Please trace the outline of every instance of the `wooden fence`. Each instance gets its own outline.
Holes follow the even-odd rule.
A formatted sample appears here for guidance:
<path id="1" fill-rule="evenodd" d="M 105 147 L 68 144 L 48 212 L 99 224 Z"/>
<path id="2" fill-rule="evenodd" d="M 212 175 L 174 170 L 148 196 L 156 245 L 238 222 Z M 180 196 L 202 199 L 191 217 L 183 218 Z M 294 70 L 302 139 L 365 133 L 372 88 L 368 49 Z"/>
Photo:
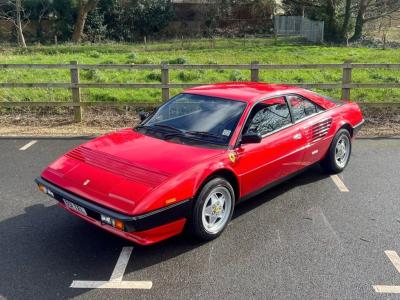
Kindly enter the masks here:
<path id="1" fill-rule="evenodd" d="M 284 83 L 288 85 L 294 85 L 306 88 L 341 89 L 342 93 L 342 99 L 350 99 L 351 89 L 364 89 L 375 88 L 379 89 L 390 88 L 400 88 L 400 83 L 352 83 L 352 69 L 400 69 L 400 64 L 357 64 L 349 62 L 345 62 L 342 64 L 301 64 L 297 65 L 281 64 L 260 64 L 255 61 L 250 64 L 200 64 L 194 65 L 164 64 L 102 64 L 97 65 L 91 64 L 80 64 L 76 61 L 73 61 L 68 64 L 0 64 L 0 69 L 69 69 L 71 81 L 68 83 L 0 83 L 0 88 L 52 88 L 71 89 L 71 94 L 72 102 L 12 102 L 0 101 L 0 106 L 16 107 L 19 106 L 63 106 L 74 107 L 74 115 L 75 121 L 80 122 L 82 118 L 83 107 L 88 106 L 135 106 L 140 107 L 151 106 L 155 106 L 157 103 L 123 102 L 104 102 L 106 101 L 91 102 L 81 101 L 81 89 L 94 88 L 103 88 L 108 89 L 119 88 L 133 89 L 152 88 L 161 89 L 162 93 L 162 101 L 169 100 L 171 88 L 187 88 L 201 85 L 209 83 L 170 83 L 169 76 L 169 70 L 198 70 L 202 69 L 215 70 L 227 69 L 242 70 L 250 70 L 250 76 L 249 80 L 255 82 L 259 81 L 259 72 L 262 70 L 274 70 L 279 69 L 283 70 L 294 69 L 342 69 L 342 81 L 338 83 Z M 98 70 L 120 69 L 141 70 L 155 70 L 157 69 L 161 71 L 161 83 L 81 83 L 79 79 L 79 70 Z"/>

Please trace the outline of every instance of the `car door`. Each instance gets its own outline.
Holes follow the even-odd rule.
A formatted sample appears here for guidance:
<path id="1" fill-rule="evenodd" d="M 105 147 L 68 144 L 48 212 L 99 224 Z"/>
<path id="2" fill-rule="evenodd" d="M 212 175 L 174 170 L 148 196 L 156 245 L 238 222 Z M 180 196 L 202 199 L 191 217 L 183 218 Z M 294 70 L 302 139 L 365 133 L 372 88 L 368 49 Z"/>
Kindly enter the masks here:
<path id="1" fill-rule="evenodd" d="M 248 119 L 242 131 L 242 135 L 247 134 L 260 134 L 262 138 L 261 142 L 256 144 L 242 144 L 237 149 L 238 159 L 235 168 L 240 177 L 242 190 L 242 195 L 249 194 L 255 192 L 289 174 L 294 172 L 301 167 L 304 146 L 306 141 L 303 135 L 297 127 L 293 125 L 288 105 L 284 97 L 276 98 L 265 100 L 255 105 L 249 114 Z"/>
<path id="2" fill-rule="evenodd" d="M 315 103 L 305 97 L 298 95 L 288 95 L 286 98 L 290 106 L 293 118 L 296 124 L 306 139 L 306 146 L 304 150 L 303 164 L 306 166 L 310 165 L 322 159 L 329 147 L 330 140 L 326 138 L 332 125 L 332 117 L 328 114 L 324 112 L 324 110 Z"/>

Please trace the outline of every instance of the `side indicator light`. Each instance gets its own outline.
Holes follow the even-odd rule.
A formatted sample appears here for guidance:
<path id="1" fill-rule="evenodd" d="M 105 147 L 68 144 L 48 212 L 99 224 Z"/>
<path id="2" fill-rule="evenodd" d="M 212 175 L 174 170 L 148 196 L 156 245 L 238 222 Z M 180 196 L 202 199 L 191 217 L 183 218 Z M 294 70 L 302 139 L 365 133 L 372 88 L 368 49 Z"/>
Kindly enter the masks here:
<path id="1" fill-rule="evenodd" d="M 168 204 L 166 205 L 176 202 L 177 199 L 176 198 L 172 198 L 167 200 L 166 199 L 165 204 Z"/>
<path id="2" fill-rule="evenodd" d="M 120 230 L 124 230 L 125 227 L 123 221 L 119 220 L 120 219 L 115 219 L 111 217 L 105 215 L 101 215 L 101 222 L 102 224 L 106 224 L 111 226 L 115 228 Z"/>
<path id="3" fill-rule="evenodd" d="M 124 230 L 124 224 L 121 220 L 115 219 L 114 222 L 114 227 L 120 230 Z"/>
<path id="4" fill-rule="evenodd" d="M 44 193 L 47 194 L 47 189 L 44 185 L 40 184 L 39 183 L 38 188 L 39 190 Z"/>

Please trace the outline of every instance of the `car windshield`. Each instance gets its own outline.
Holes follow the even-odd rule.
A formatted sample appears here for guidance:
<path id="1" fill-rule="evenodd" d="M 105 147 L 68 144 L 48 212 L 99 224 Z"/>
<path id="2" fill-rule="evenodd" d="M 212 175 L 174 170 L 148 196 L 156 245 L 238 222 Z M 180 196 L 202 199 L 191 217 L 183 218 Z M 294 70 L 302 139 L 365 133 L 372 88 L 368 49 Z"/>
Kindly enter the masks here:
<path id="1" fill-rule="evenodd" d="M 146 130 L 146 133 L 157 132 L 157 137 L 165 139 L 185 140 L 189 140 L 211 144 L 227 145 L 246 106 L 245 102 L 193 94 L 183 93 L 176 96 L 162 106 L 139 127 Z"/>

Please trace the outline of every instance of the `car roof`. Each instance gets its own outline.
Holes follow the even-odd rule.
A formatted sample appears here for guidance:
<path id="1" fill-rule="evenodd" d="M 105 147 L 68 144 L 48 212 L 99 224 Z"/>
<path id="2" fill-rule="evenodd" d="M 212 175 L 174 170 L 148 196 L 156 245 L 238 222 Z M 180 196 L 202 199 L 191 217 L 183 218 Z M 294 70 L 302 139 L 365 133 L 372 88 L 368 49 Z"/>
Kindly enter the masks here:
<path id="1" fill-rule="evenodd" d="M 294 93 L 304 91 L 303 89 L 296 87 L 278 84 L 271 84 L 255 82 L 223 82 L 225 83 L 220 83 L 205 85 L 187 89 L 184 93 L 189 93 L 230 99 L 235 100 L 243 101 L 251 103 L 259 100 L 259 99 L 281 94 L 284 93 Z"/>

